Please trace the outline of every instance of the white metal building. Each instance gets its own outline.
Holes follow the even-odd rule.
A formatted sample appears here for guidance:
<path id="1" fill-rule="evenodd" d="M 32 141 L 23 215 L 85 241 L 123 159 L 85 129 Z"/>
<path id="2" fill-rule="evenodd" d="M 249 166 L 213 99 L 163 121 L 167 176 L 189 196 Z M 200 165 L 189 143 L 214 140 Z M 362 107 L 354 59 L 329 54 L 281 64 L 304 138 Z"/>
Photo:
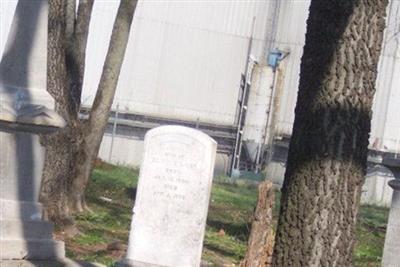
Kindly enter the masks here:
<path id="1" fill-rule="evenodd" d="M 254 39 L 251 54 L 259 63 L 265 62 L 269 48 L 278 48 L 291 53 L 282 63 L 281 67 L 283 79 L 283 105 L 280 110 L 278 128 L 280 133 L 290 134 L 294 117 L 293 112 L 297 96 L 297 89 L 301 55 L 304 42 L 309 0 L 261 1 L 257 0 L 239 1 L 224 0 L 220 1 L 204 0 L 178 1 L 156 1 L 139 1 L 134 20 L 129 44 L 114 103 L 115 107 L 119 103 L 121 109 L 135 113 L 146 114 L 171 118 L 197 120 L 230 125 L 234 123 L 240 76 L 244 71 L 249 40 L 252 36 L 254 19 Z M 94 97 L 108 45 L 109 38 L 119 1 L 96 0 L 91 25 L 87 58 L 87 72 L 83 99 L 85 104 L 90 105 Z"/>
<path id="2" fill-rule="evenodd" d="M 118 86 L 113 108 L 123 112 L 171 119 L 195 121 L 220 125 L 235 126 L 241 74 L 245 72 L 249 43 L 252 38 L 251 58 L 260 63 L 264 63 L 271 48 L 278 48 L 291 54 L 282 62 L 277 80 L 281 80 L 282 99 L 277 124 L 278 132 L 290 135 L 296 96 L 300 59 L 304 42 L 305 24 L 308 13 L 308 1 L 196 1 L 139 1 L 134 20 L 129 44 Z M 86 77 L 84 86 L 83 103 L 89 107 L 92 103 L 100 76 L 110 34 L 119 1 L 97 0 L 95 4 L 92 19 L 88 45 Z M 137 165 L 141 157 L 141 142 L 137 143 L 124 137 L 114 137 L 113 152 L 110 158 L 110 136 L 106 133 L 101 150 L 100 156 L 118 163 Z M 130 152 L 126 152 L 126 147 L 131 147 Z M 133 156 L 133 151 L 139 151 Z"/>
<path id="3" fill-rule="evenodd" d="M 246 66 L 249 61 L 248 80 L 251 85 L 249 89 L 247 116 L 243 126 L 243 151 L 250 155 L 251 150 L 266 145 L 272 132 L 275 141 L 287 139 L 291 133 L 298 88 L 301 55 L 305 39 L 306 25 L 310 0 L 185 0 L 140 0 L 135 15 L 130 38 L 113 106 L 113 118 L 104 137 L 100 152 L 100 158 L 121 164 L 139 166 L 142 158 L 143 136 L 147 129 L 163 124 L 182 124 L 199 128 L 209 133 L 220 142 L 217 171 L 228 171 L 230 166 L 229 160 L 238 127 L 238 102 L 241 98 L 241 75 L 246 72 Z M 388 19 L 378 77 L 371 134 L 371 148 L 379 152 L 393 153 L 395 158 L 400 150 L 400 87 L 400 54 L 399 50 L 400 26 L 400 2 L 392 0 L 388 8 Z M 87 62 L 82 101 L 85 107 L 90 107 L 97 89 L 119 0 L 96 0 L 91 21 L 87 55 Z M 17 0 L 0 0 L 0 55 L 3 52 Z M 275 72 L 267 63 L 268 54 L 275 50 L 282 52 L 284 56 Z M 285 157 L 277 165 L 275 176 L 281 179 Z"/>
<path id="4" fill-rule="evenodd" d="M 114 110 L 119 104 L 119 111 L 172 119 L 197 121 L 225 125 L 233 125 L 235 120 L 240 81 L 240 76 L 245 70 L 249 40 L 253 35 L 253 44 L 250 57 L 260 63 L 265 63 L 270 49 L 276 48 L 289 54 L 279 65 L 277 90 L 280 95 L 279 108 L 277 112 L 276 134 L 289 136 L 291 132 L 297 95 L 301 56 L 304 42 L 308 12 L 309 0 L 261 1 L 224 1 L 201 0 L 181 1 L 174 0 L 168 1 L 153 0 L 155 1 L 139 1 L 133 24 L 130 40 L 114 103 Z M 378 85 L 374 109 L 374 115 L 371 144 L 376 144 L 377 148 L 396 152 L 399 148 L 400 130 L 400 119 L 397 115 L 400 99 L 400 90 L 396 80 L 398 69 L 398 31 L 400 26 L 398 12 L 398 1 L 391 1 L 389 11 L 388 28 L 386 34 L 383 54 L 379 69 Z M 87 71 L 84 88 L 83 104 L 89 106 L 93 100 L 101 72 L 110 34 L 118 5 L 118 1 L 96 0 L 90 30 L 87 58 Z M 122 162 L 131 163 L 128 158 Z"/>

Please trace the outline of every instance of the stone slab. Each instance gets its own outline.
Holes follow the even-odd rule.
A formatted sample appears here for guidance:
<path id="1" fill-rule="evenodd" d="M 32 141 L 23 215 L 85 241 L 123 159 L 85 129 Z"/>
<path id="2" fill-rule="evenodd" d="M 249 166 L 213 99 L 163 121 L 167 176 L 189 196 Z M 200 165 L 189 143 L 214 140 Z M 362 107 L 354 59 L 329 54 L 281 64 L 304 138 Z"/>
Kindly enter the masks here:
<path id="1" fill-rule="evenodd" d="M 52 239 L 53 226 L 51 223 L 44 221 L 32 221 L 10 220 L 0 220 L 0 226 L 1 224 L 0 233 L 0 243 L 2 239 L 3 240 L 28 239 Z"/>
<path id="2" fill-rule="evenodd" d="M 37 91 L 39 90 L 30 91 L 18 88 L 10 88 L 6 89 L 0 85 L 0 122 L 3 122 L 0 125 L 3 128 L 18 129 L 17 124 L 30 125 L 30 131 L 36 133 L 35 128 L 41 129 L 42 133 L 48 127 L 50 132 L 52 128 L 63 128 L 66 124 L 62 117 L 53 110 L 45 106 L 47 102 L 51 103 L 54 102 L 50 96 L 46 91 Z M 34 101 L 34 94 L 36 94 L 35 98 L 39 98 L 41 101 Z"/>
<path id="3" fill-rule="evenodd" d="M 27 104 L 29 105 L 24 106 L 20 109 L 5 109 L 5 106 L 9 104 L 0 101 L 0 129 L 8 129 L 16 131 L 24 132 L 37 133 L 50 133 L 58 130 L 66 126 L 64 119 L 54 111 L 47 108 L 43 106 Z"/>
<path id="4" fill-rule="evenodd" d="M 128 261 L 142 263 L 146 266 L 156 266 L 187 267 L 200 265 L 204 234 L 212 182 L 217 143 L 207 135 L 197 130 L 180 126 L 162 126 L 149 131 L 145 137 L 145 149 L 143 163 L 141 167 L 132 223 L 127 256 Z"/>
<path id="5" fill-rule="evenodd" d="M 0 199 L 16 200 L 28 202 L 38 202 L 38 196 L 41 180 L 42 170 L 44 163 L 45 151 L 40 143 L 39 136 L 31 134 L 20 132 L 17 133 L 0 131 Z"/>
<path id="6" fill-rule="evenodd" d="M 126 259 L 122 261 L 117 263 L 116 266 L 117 267 L 164 267 L 160 265 L 157 265 L 149 263 L 145 263 L 131 260 L 127 259 Z"/>
<path id="7" fill-rule="evenodd" d="M 10 220 L 20 220 L 24 221 L 39 220 L 41 219 L 42 211 L 42 206 L 40 203 L 36 202 L 18 201 L 14 200 L 2 199 L 0 197 L 0 218 Z"/>
<path id="8" fill-rule="evenodd" d="M 41 260 L 63 258 L 65 254 L 65 250 L 64 243 L 59 241 L 50 240 L 34 239 L 28 240 L 0 240 L 0 259 L 6 260 L 21 259 L 37 260 Z"/>
<path id="9" fill-rule="evenodd" d="M 395 179 L 388 182 L 388 183 L 391 188 L 395 191 L 400 191 L 400 181 L 399 179 Z"/>
<path id="10" fill-rule="evenodd" d="M 104 265 L 96 263 L 92 263 L 80 261 L 75 261 L 68 259 L 57 259 L 59 260 L 45 261 L 39 261 L 17 260 L 6 260 L 0 261 L 0 267 L 107 267 Z"/>
<path id="11" fill-rule="evenodd" d="M 115 266 L 118 267 L 162 267 L 164 266 L 150 264 L 141 262 L 133 261 L 132 261 L 128 259 L 124 259 L 123 261 L 117 262 Z M 204 260 L 201 260 L 200 267 L 204 267 L 215 266 L 215 264 L 209 262 Z M 222 263 L 221 266 L 223 265 Z M 218 264 L 217 266 L 219 266 Z M 0 266 L 1 267 L 1 264 Z"/>
<path id="12" fill-rule="evenodd" d="M 400 184 L 400 182 L 396 180 L 392 180 L 389 184 L 394 188 L 391 205 L 388 223 L 386 233 L 382 263 L 383 267 L 400 267 L 400 191 L 396 189 Z"/>

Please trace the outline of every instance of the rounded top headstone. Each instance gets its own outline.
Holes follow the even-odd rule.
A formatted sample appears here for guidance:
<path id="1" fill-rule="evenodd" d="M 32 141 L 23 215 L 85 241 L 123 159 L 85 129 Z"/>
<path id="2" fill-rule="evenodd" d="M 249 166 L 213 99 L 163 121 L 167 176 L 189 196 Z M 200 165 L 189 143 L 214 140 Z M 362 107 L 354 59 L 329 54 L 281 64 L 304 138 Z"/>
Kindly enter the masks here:
<path id="1" fill-rule="evenodd" d="M 217 142 L 212 138 L 206 134 L 198 130 L 191 128 L 183 126 L 175 125 L 169 125 L 165 126 L 162 126 L 154 128 L 148 131 L 145 136 L 146 139 L 157 135 L 164 134 L 172 133 L 175 134 L 187 134 L 201 142 L 205 144 L 210 144 L 217 145 Z"/>
<path id="2" fill-rule="evenodd" d="M 217 144 L 211 137 L 198 130 L 182 126 L 163 126 L 150 130 L 145 137 L 145 148 L 142 165 L 141 165 L 131 229 L 135 229 L 130 238 L 127 259 L 133 262 L 134 266 L 179 266 L 196 267 L 200 265 L 208 206 L 210 197 Z"/>

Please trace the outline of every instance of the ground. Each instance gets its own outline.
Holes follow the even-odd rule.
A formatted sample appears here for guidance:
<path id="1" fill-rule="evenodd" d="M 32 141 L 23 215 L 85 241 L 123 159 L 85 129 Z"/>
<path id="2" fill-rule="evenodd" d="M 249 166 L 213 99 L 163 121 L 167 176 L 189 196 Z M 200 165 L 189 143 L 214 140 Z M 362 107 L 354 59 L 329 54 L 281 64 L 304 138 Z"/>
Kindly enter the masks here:
<path id="1" fill-rule="evenodd" d="M 87 193 L 87 197 L 92 213 L 77 216 L 76 221 L 81 234 L 72 238 L 67 238 L 58 232 L 57 237 L 66 241 L 67 257 L 75 259 L 102 263 L 111 266 L 122 257 L 128 240 L 131 211 L 133 204 L 138 176 L 138 170 L 104 164 L 98 164 L 93 174 Z M 223 177 L 215 177 L 213 187 L 207 223 L 207 229 L 204 244 L 203 259 L 217 266 L 232 266 L 239 263 L 245 254 L 247 240 L 250 229 L 251 218 L 257 198 L 257 189 L 254 184 L 241 181 L 233 183 L 228 179 Z M 357 227 L 357 246 L 355 256 L 355 267 L 380 266 L 388 213 L 388 209 L 371 206 L 362 206 Z M 274 217 L 276 221 L 279 203 L 275 204 Z M 276 192 L 278 201 L 280 192 Z"/>

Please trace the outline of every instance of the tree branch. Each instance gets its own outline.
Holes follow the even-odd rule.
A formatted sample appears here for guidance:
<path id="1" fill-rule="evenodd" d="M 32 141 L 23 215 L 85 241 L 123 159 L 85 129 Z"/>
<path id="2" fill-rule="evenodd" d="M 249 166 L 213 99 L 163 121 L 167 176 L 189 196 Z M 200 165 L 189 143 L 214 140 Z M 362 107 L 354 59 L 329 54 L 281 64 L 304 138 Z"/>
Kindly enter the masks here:
<path id="1" fill-rule="evenodd" d="M 84 75 L 85 65 L 85 59 L 87 43 L 90 21 L 93 8 L 94 0 L 80 0 L 77 13 L 75 24 L 74 40 L 76 45 L 74 50 L 74 54 L 75 60 L 78 66 L 78 86 L 73 86 L 73 97 L 76 101 L 80 101 L 75 105 L 80 106 L 81 95 Z"/>
<path id="2" fill-rule="evenodd" d="M 137 0 L 121 0 L 113 27 L 112 34 L 108 51 L 104 65 L 102 74 L 94 102 L 90 113 L 88 122 L 91 130 L 98 130 L 102 131 L 106 127 L 109 115 L 108 114 L 112 104 L 116 89 L 120 72 L 128 41 L 133 15 L 137 5 Z"/>
<path id="3" fill-rule="evenodd" d="M 66 14 L 63 0 L 49 0 L 48 32 L 47 63 L 47 90 L 56 102 L 56 110 L 69 122 L 69 115 L 66 111 L 67 102 L 66 101 L 67 87 L 66 89 L 67 72 L 65 64 L 65 41 L 66 21 L 65 22 Z"/>
<path id="4" fill-rule="evenodd" d="M 75 39 L 79 45 L 79 49 L 78 53 L 81 58 L 83 58 L 83 63 L 84 61 L 84 57 L 86 49 L 88 35 L 91 16 L 93 8 L 94 0 L 80 0 L 78 8 L 76 23 L 75 28 Z"/>
<path id="5" fill-rule="evenodd" d="M 76 7 L 76 1 L 74 0 L 64 0 L 66 1 L 64 3 L 66 12 L 65 10 L 66 27 L 65 29 L 66 39 L 68 43 L 73 43 L 73 38 L 75 30 Z"/>

